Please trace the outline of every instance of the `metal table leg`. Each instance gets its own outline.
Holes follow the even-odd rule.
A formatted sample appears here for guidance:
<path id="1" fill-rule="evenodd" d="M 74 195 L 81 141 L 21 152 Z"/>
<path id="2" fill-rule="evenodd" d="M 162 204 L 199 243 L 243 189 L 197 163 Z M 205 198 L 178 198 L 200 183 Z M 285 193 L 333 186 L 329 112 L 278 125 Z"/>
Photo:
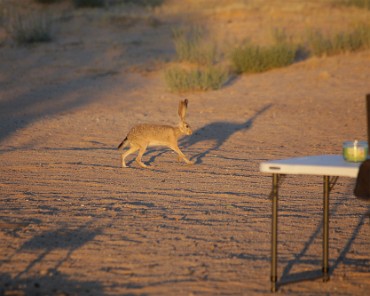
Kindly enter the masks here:
<path id="1" fill-rule="evenodd" d="M 280 178 L 285 175 L 273 174 L 272 190 L 271 194 L 272 200 L 272 221 L 271 244 L 271 291 L 276 292 L 278 288 L 277 281 L 277 256 L 278 258 L 277 249 L 277 239 L 278 217 L 278 195 Z M 329 281 L 330 277 L 329 270 L 329 196 L 331 191 L 335 185 L 339 177 L 333 177 L 331 180 L 329 176 L 324 176 L 323 197 L 323 256 L 322 263 L 323 281 L 325 282 Z"/>
<path id="2" fill-rule="evenodd" d="M 323 259 L 322 263 L 323 281 L 325 282 L 329 281 L 329 265 L 328 261 L 329 257 L 329 196 L 330 188 L 329 190 L 330 181 L 329 176 L 324 176 L 324 185 L 323 206 Z"/>
<path id="3" fill-rule="evenodd" d="M 339 178 L 334 176 L 331 180 L 329 176 L 324 176 L 323 205 L 323 259 L 322 263 L 323 281 L 326 282 L 330 280 L 329 267 L 329 197 L 330 193 Z"/>
<path id="4" fill-rule="evenodd" d="M 273 174 L 272 195 L 272 227 L 271 254 L 271 291 L 276 293 L 277 289 L 277 225 L 278 221 L 277 220 L 278 196 L 279 178 L 279 174 Z"/>

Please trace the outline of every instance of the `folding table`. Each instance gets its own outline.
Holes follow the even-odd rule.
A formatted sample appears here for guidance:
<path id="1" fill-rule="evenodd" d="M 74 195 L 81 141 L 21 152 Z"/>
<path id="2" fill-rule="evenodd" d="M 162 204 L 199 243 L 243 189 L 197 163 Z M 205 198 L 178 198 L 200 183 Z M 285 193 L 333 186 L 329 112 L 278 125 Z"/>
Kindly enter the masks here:
<path id="1" fill-rule="evenodd" d="M 341 155 L 321 155 L 317 156 L 311 156 L 278 160 L 267 161 L 260 164 L 260 172 L 267 173 L 272 173 L 272 226 L 271 251 L 271 291 L 277 292 L 277 264 L 278 260 L 277 247 L 278 207 L 278 196 L 279 184 L 282 176 L 287 174 L 308 175 L 318 175 L 323 176 L 323 253 L 322 262 L 323 282 L 329 281 L 329 266 L 328 262 L 329 256 L 329 195 L 336 183 L 339 177 L 347 177 L 356 178 L 359 170 L 360 163 L 352 163 L 345 161 Z"/>

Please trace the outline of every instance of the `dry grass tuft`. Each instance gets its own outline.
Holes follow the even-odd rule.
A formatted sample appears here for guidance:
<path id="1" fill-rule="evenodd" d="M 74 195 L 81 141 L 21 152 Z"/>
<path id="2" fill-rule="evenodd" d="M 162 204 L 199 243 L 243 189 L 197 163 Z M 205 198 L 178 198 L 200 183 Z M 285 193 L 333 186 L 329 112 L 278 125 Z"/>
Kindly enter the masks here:
<path id="1" fill-rule="evenodd" d="M 43 11 L 33 11 L 26 13 L 22 12 L 16 8 L 11 10 L 6 10 L 2 11 L 2 22 L 5 29 L 10 37 L 19 45 L 25 45 L 35 43 L 44 42 L 48 42 L 52 41 L 53 37 L 52 19 L 51 15 Z"/>

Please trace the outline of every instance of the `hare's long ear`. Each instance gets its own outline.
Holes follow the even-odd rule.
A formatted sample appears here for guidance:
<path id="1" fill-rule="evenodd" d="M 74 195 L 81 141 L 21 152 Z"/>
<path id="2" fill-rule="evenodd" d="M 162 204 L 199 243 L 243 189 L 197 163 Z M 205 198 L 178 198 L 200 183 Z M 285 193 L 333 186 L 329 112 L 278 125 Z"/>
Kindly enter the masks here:
<path id="1" fill-rule="evenodd" d="M 188 103 L 188 100 L 186 99 L 184 100 L 179 102 L 178 114 L 181 120 L 184 121 L 185 119 Z"/>

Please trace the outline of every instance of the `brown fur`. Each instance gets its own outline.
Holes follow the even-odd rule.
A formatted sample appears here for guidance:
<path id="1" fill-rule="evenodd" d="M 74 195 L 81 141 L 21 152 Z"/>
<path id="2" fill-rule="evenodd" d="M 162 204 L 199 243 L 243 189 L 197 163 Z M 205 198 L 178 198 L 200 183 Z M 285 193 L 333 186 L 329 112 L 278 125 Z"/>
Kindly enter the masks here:
<path id="1" fill-rule="evenodd" d="M 178 138 L 182 135 L 191 135 L 192 131 L 189 125 L 185 121 L 186 112 L 187 110 L 188 101 L 187 99 L 179 102 L 178 114 L 180 118 L 180 122 L 177 126 L 146 124 L 135 125 L 129 132 L 124 140 L 120 144 L 117 148 L 125 147 L 129 144 L 130 148 L 126 152 L 122 154 L 122 167 L 126 167 L 125 158 L 129 155 L 139 150 L 138 156 L 136 158 L 137 163 L 142 167 L 147 167 L 141 160 L 142 157 L 148 146 L 165 146 L 175 151 L 179 156 L 182 159 L 188 164 L 192 164 L 181 151 L 178 146 Z"/>

